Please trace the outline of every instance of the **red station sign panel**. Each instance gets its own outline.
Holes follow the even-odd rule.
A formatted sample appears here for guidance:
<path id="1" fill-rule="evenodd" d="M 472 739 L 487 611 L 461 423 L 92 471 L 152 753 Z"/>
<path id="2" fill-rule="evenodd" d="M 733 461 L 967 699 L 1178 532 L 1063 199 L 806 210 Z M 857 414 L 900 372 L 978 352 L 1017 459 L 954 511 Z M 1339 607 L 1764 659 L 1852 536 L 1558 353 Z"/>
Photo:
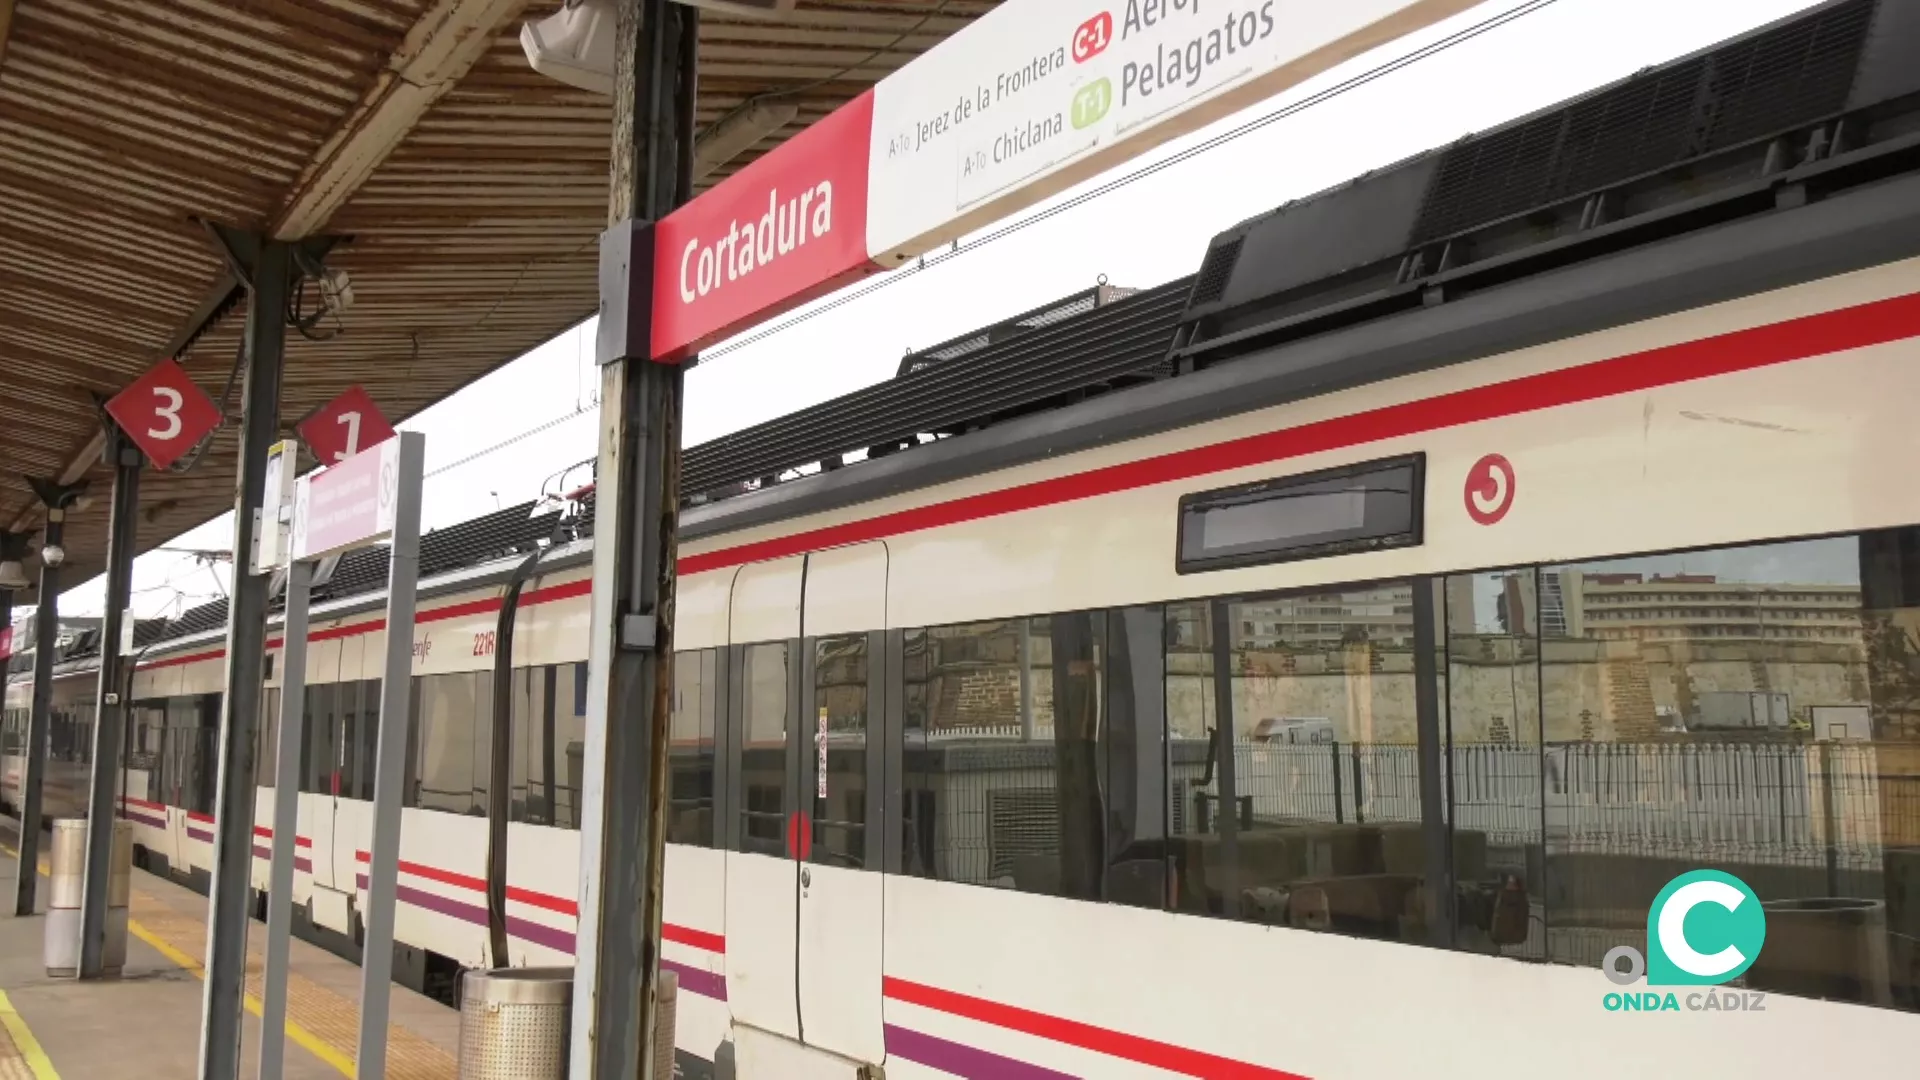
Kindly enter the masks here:
<path id="1" fill-rule="evenodd" d="M 221 411 L 172 358 L 161 361 L 111 399 L 104 408 L 117 424 L 159 469 L 166 469 L 220 425 Z"/>
<path id="2" fill-rule="evenodd" d="M 296 431 L 322 465 L 331 466 L 347 460 L 366 448 L 378 445 L 394 437 L 395 431 L 364 389 L 356 384 L 296 424 Z"/>
<path id="3" fill-rule="evenodd" d="M 1272 97 L 1342 62 L 1480 4 L 1485 0 L 1346 0 L 1319 4 L 1258 0 L 1222 5 L 1176 0 L 1071 3 L 1064 0 L 1004 0 L 1001 4 L 656 224 L 652 274 L 652 358 L 670 362 L 834 289 L 859 275 L 897 268 L 1180 137 Z"/>

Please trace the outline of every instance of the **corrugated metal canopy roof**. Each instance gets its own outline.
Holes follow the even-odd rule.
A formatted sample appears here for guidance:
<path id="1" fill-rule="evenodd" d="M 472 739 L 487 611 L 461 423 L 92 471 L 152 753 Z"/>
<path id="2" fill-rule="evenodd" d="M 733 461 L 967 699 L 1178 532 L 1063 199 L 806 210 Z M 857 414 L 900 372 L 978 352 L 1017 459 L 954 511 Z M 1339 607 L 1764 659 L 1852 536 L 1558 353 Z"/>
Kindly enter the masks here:
<path id="1" fill-rule="evenodd" d="M 517 43 L 520 24 L 557 8 L 553 0 L 0 0 L 0 527 L 37 528 L 42 512 L 23 476 L 89 477 L 92 502 L 68 517 L 69 584 L 103 568 L 110 471 L 100 465 L 95 399 L 111 395 L 171 351 L 217 402 L 235 365 L 245 309 L 200 222 L 215 221 L 293 238 L 326 233 L 349 237 L 327 260 L 351 275 L 356 302 L 329 341 L 308 341 L 290 330 L 281 416 L 286 426 L 357 381 L 397 422 L 589 316 L 597 306 L 594 241 L 604 225 L 611 104 L 533 73 Z M 999 0 L 804 0 L 780 22 L 703 13 L 698 121 L 703 130 L 756 96 L 798 105 L 793 123 L 706 179 L 717 181 L 994 6 Z M 229 423 L 190 473 L 145 473 L 139 534 L 141 551 L 231 508 L 238 429 Z M 210 309 L 221 316 L 190 345 L 181 335 Z"/>

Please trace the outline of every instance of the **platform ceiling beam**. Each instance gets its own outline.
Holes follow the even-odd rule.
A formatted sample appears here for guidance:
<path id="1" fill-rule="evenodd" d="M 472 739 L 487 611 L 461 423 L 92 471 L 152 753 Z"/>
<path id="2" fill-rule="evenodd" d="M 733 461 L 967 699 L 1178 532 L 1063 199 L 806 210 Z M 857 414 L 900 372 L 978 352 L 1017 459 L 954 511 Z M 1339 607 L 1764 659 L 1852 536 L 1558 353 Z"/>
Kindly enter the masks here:
<path id="1" fill-rule="evenodd" d="M 430 108 L 482 58 L 503 29 L 522 14 L 530 0 L 438 0 L 414 24 L 384 70 L 304 170 L 270 230 L 278 240 L 300 239 L 321 230 L 410 132 Z"/>

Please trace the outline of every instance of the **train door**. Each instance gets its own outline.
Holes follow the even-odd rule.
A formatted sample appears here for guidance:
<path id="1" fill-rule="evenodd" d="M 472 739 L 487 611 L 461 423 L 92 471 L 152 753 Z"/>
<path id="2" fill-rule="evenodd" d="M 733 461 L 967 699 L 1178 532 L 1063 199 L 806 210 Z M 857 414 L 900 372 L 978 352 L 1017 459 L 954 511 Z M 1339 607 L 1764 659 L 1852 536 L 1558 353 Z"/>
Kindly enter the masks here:
<path id="1" fill-rule="evenodd" d="M 796 960 L 798 951 L 795 913 L 799 876 L 793 852 L 799 839 L 797 704 L 800 693 L 801 602 L 804 556 L 743 566 L 734 579 L 729 612 L 730 651 L 728 708 L 732 750 L 727 762 L 731 809 L 726 825 L 726 995 L 733 1022 L 792 1040 L 800 1039 Z"/>
<path id="2" fill-rule="evenodd" d="M 801 725 L 799 841 L 794 852 L 798 865 L 798 991 L 801 1039 L 808 1045 L 860 1062 L 881 1062 L 885 1055 L 881 1002 L 882 880 L 881 875 L 882 729 L 888 553 L 884 544 L 876 542 L 810 554 L 804 577 Z"/>

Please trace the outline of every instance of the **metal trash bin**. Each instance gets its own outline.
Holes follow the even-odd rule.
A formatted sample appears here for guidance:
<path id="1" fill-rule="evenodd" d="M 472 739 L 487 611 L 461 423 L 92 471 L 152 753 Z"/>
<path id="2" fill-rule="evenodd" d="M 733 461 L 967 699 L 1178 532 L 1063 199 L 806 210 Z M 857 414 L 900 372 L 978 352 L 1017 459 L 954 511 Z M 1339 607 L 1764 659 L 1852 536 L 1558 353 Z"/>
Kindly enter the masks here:
<path id="1" fill-rule="evenodd" d="M 573 977 L 572 968 L 512 968 L 469 972 L 463 977 L 458 1070 L 459 1080 L 563 1080 L 567 1076 Z"/>
<path id="2" fill-rule="evenodd" d="M 469 972 L 463 977 L 458 1072 L 459 1080 L 563 1080 L 568 1075 L 573 976 L 572 968 L 511 968 Z M 663 969 L 657 991 L 656 1079 L 669 1080 L 673 1075 L 677 976 Z"/>
<path id="3" fill-rule="evenodd" d="M 79 968 L 83 893 L 86 857 L 87 818 L 66 818 L 54 820 L 49 854 L 51 887 L 43 944 L 44 967 L 50 977 L 76 977 Z M 127 946 L 132 850 L 131 822 L 115 820 L 101 974 L 118 977 L 124 968 Z"/>

